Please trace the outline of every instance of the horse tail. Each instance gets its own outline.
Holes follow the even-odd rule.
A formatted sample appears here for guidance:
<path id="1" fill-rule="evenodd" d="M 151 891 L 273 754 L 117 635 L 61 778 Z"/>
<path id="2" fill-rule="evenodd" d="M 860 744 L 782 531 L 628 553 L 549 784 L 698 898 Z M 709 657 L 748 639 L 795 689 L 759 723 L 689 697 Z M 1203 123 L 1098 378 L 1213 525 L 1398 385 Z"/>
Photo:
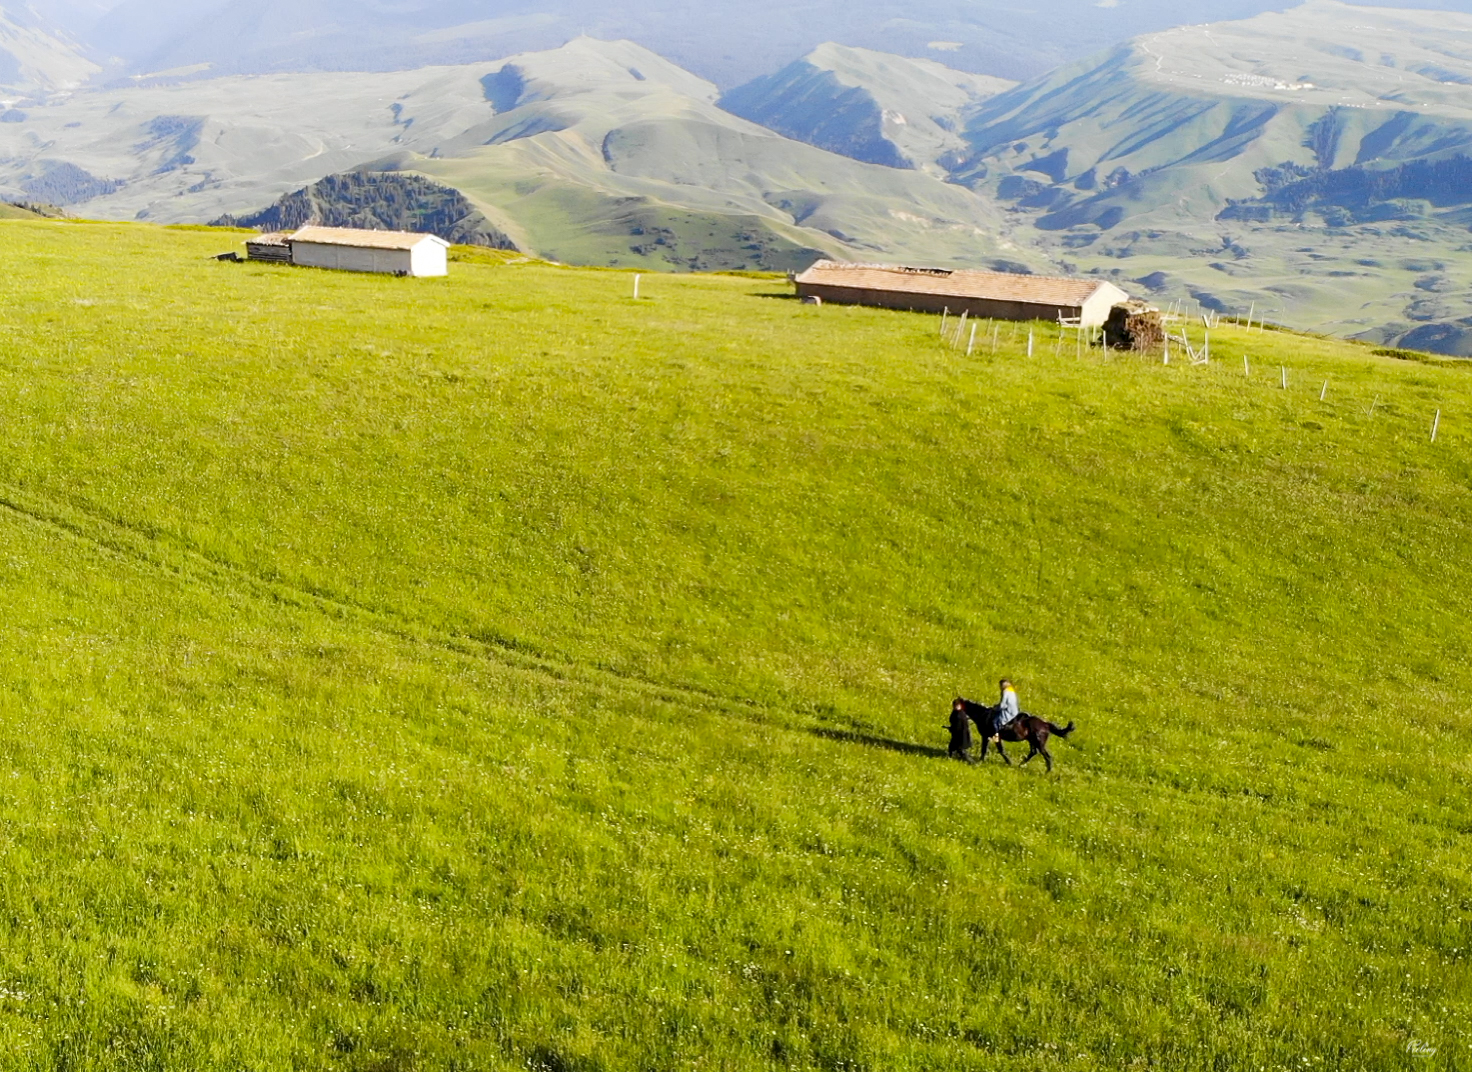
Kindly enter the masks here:
<path id="1" fill-rule="evenodd" d="M 1047 723 L 1050 734 L 1066 739 L 1076 728 L 1075 722 L 1071 720 L 1066 727 L 1059 727 L 1051 722 Z"/>

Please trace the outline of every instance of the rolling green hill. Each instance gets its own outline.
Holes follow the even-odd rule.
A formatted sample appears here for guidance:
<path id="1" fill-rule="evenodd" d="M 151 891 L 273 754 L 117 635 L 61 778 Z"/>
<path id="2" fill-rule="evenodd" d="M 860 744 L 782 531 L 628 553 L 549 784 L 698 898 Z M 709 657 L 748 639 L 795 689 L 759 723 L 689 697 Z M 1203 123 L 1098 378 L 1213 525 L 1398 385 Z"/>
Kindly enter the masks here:
<path id="1" fill-rule="evenodd" d="M 886 257 L 960 264 L 991 260 L 1044 262 L 1010 246 L 993 206 L 968 191 L 925 174 L 862 163 L 785 138 L 718 108 L 718 90 L 633 44 L 579 40 L 557 51 L 513 58 L 485 81 L 498 117 L 485 146 L 428 159 L 408 156 L 395 162 L 456 187 L 489 211 L 521 248 L 570 263 L 691 268 L 801 268 L 823 254 L 852 260 Z"/>
<path id="2" fill-rule="evenodd" d="M 1444 12 L 1383 10 L 1313 0 L 1286 13 L 1153 34 L 987 101 L 967 127 L 973 158 L 957 170 L 958 180 L 992 193 L 1034 223 L 1035 241 L 1071 267 L 1135 281 L 1172 298 L 1185 289 L 1207 306 L 1246 313 L 1253 304 L 1286 324 L 1472 354 L 1468 224 L 1472 190 L 1462 174 L 1472 141 L 1472 16 Z"/>
<path id="3" fill-rule="evenodd" d="M 0 202 L 0 220 L 32 219 L 32 220 L 41 218 L 38 214 L 22 206 Z"/>
<path id="4" fill-rule="evenodd" d="M 1399 360 L 1333 341 L 1220 327 L 1207 367 L 1077 351 L 1002 328 L 966 358 L 927 316 L 798 304 L 771 279 L 649 276 L 636 303 L 626 274 L 525 263 L 455 263 L 449 280 L 404 280 L 211 260 L 231 236 L 131 224 L 0 223 L 9 299 L 0 305 L 0 542 L 1 804 L 0 1023 L 13 1067 L 89 1069 L 731 1069 L 1460 1068 L 1469 1048 L 1468 748 L 1472 381 L 1457 362 Z M 1018 680 L 1026 709 L 1080 726 L 1053 772 L 945 761 L 942 721 L 954 693 L 985 697 L 1003 672 Z"/>

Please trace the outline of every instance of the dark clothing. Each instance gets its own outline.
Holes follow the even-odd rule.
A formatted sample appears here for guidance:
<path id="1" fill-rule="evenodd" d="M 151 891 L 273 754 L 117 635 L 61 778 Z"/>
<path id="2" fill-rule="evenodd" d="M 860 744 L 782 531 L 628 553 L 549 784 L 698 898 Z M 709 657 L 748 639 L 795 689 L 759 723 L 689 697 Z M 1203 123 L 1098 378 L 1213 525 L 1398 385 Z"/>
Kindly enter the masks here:
<path id="1" fill-rule="evenodd" d="M 948 750 L 950 757 L 962 759 L 967 762 L 971 762 L 970 749 L 973 743 L 970 720 L 964 710 L 952 710 L 949 723 L 950 741 Z"/>

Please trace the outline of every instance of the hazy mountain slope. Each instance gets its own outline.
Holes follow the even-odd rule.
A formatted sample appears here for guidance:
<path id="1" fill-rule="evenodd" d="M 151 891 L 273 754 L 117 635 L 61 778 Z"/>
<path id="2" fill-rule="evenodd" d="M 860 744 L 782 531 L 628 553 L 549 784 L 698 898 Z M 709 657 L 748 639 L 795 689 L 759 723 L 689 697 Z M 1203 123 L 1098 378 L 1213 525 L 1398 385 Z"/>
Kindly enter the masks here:
<path id="1" fill-rule="evenodd" d="M 121 0 L 32 0 L 24 6 L 53 26 L 79 39 L 85 38 L 101 19 L 112 9 L 118 6 Z"/>
<path id="2" fill-rule="evenodd" d="M 0 113 L 29 97 L 47 94 L 79 85 L 101 69 L 85 57 L 77 46 L 53 33 L 30 12 L 18 7 L 4 6 L 0 8 Z"/>
<path id="3" fill-rule="evenodd" d="M 697 5 L 668 0 L 639 3 L 584 0 L 407 0 L 397 3 L 324 0 L 124 0 L 95 25 L 88 39 L 119 62 L 119 73 L 136 74 L 208 63 L 219 73 L 402 68 L 478 61 L 523 51 L 551 49 L 584 32 L 605 39 L 632 39 L 729 86 L 780 67 L 829 39 L 925 55 L 933 41 L 945 44 L 962 67 L 1023 75 L 1039 73 L 1071 55 L 1059 42 L 1008 19 L 999 0 L 960 8 L 943 0 L 921 0 L 901 13 L 877 0 L 842 3 L 824 0 L 798 8 L 765 0 L 738 4 L 723 0 Z M 1097 12 L 1093 23 L 1122 23 L 1117 13 Z M 1140 27 L 1121 27 L 1109 40 L 1137 31 Z"/>
<path id="4" fill-rule="evenodd" d="M 1134 0 L 1111 4 L 1090 0 L 1057 0 L 1023 6 L 1011 0 L 919 0 L 901 7 L 878 0 L 815 0 L 799 5 L 768 0 L 713 0 L 700 4 L 661 0 L 300 0 L 75 0 L 33 0 L 37 7 L 83 32 L 98 53 L 118 58 L 115 73 L 134 75 L 210 64 L 216 74 L 365 69 L 390 70 L 474 62 L 557 46 L 582 33 L 605 39 L 631 39 L 728 88 L 778 69 L 827 41 L 909 55 L 943 59 L 949 66 L 1013 78 L 1031 77 L 1122 40 L 1177 25 L 1242 18 L 1286 6 L 1284 0 Z M 1447 0 L 1466 11 L 1469 0 Z M 99 7 L 112 7 L 98 22 Z"/>
<path id="5" fill-rule="evenodd" d="M 1013 87 L 1014 83 L 1001 79 L 956 71 L 934 61 L 910 59 L 828 43 L 775 74 L 759 78 L 722 96 L 721 107 L 792 138 L 866 162 L 945 173 L 940 161 L 950 162 L 967 148 L 959 133 L 968 115 L 980 102 Z"/>
<path id="6" fill-rule="evenodd" d="M 1460 261 L 1472 191 L 1456 168 L 1410 173 L 1398 181 L 1337 180 L 1283 194 L 1296 181 L 1353 170 L 1381 172 L 1463 158 L 1472 146 L 1472 18 L 1454 14 L 1370 9 L 1316 0 L 1292 11 L 1239 23 L 1186 28 L 1147 37 L 985 102 L 967 127 L 973 154 L 957 178 L 1008 203 L 1035 225 L 1037 242 L 1079 265 L 1171 289 L 1184 285 L 1209 304 L 1246 309 L 1254 301 L 1294 324 L 1354 332 L 1425 317 L 1440 321 L 1472 314 L 1462 298 L 1426 302 L 1416 287 Z M 1323 211 L 1335 195 L 1356 201 L 1354 210 Z"/>
<path id="7" fill-rule="evenodd" d="M 381 74 L 276 75 L 82 93 L 46 106 L 26 109 L 24 122 L 0 124 L 0 195 L 86 204 L 86 214 L 107 218 L 205 220 L 226 212 L 251 210 L 304 185 L 406 146 L 431 154 L 438 144 L 493 118 L 479 81 L 493 66 Z M 67 181 L 56 191 L 58 174 Z"/>

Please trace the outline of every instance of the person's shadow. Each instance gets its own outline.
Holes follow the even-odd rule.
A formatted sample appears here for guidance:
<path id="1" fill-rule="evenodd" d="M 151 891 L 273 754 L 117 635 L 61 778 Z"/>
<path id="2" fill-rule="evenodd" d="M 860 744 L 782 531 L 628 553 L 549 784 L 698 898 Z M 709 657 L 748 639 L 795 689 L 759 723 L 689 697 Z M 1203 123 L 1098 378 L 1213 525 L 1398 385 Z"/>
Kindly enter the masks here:
<path id="1" fill-rule="evenodd" d="M 813 728 L 808 731 L 816 736 L 838 742 L 888 750 L 907 755 L 920 756 L 931 758 L 948 758 L 948 752 L 944 749 L 893 740 L 868 734 L 825 728 Z"/>

